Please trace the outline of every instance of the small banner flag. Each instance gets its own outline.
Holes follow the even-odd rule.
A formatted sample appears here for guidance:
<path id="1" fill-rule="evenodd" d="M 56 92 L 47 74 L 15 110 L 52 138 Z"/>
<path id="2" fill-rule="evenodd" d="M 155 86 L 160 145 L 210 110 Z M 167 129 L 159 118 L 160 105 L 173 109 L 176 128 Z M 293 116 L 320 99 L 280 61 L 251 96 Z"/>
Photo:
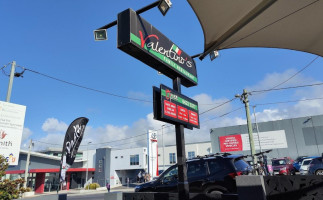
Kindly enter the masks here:
<path id="1" fill-rule="evenodd" d="M 76 155 L 77 152 L 82 140 L 84 134 L 85 128 L 89 120 L 90 119 L 88 119 L 84 117 L 81 117 L 76 119 L 71 123 L 66 132 L 65 138 L 64 140 L 62 153 L 61 164 L 59 176 L 60 176 L 60 183 L 66 184 L 65 183 L 66 171 L 71 167 L 74 162 Z"/>
<path id="2" fill-rule="evenodd" d="M 172 50 L 173 50 L 180 56 L 182 52 L 174 43 L 172 46 Z"/>

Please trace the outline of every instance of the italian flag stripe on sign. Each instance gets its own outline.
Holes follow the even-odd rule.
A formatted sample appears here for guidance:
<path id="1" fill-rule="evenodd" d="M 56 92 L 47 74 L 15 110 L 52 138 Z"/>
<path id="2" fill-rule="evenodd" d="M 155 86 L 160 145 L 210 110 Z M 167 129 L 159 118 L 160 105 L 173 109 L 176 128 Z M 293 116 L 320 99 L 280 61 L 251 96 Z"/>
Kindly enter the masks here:
<path id="1" fill-rule="evenodd" d="M 172 50 L 173 50 L 179 55 L 181 55 L 182 51 L 174 44 L 173 43 Z"/>

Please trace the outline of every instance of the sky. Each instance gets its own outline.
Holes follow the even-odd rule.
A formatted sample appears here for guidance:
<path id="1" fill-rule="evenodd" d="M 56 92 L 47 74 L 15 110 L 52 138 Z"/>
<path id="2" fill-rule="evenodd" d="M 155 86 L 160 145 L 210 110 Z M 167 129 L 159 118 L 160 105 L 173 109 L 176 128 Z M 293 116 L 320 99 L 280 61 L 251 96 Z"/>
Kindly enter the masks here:
<path id="1" fill-rule="evenodd" d="M 92 31 L 117 19 L 117 14 L 128 8 L 137 10 L 153 2 L 146 0 L 124 0 L 112 1 L 94 0 L 90 1 L 80 0 L 46 0 L 21 1 L 15 0 L 0 0 L 0 25 L 1 29 L 0 46 L 0 67 L 5 66 L 0 76 L 0 101 L 6 100 L 11 62 L 17 61 L 16 72 L 21 72 L 23 68 L 27 69 L 21 77 L 14 79 L 10 102 L 27 106 L 21 147 L 25 148 L 30 138 L 35 142 L 34 150 L 40 150 L 49 147 L 61 148 L 68 125 L 77 117 L 87 117 L 89 120 L 82 143 L 82 149 L 86 148 L 86 143 L 91 142 L 89 149 L 107 146 L 120 149 L 145 146 L 147 130 L 157 130 L 160 139 L 163 131 L 165 145 L 175 144 L 175 133 L 173 125 L 168 124 L 162 129 L 163 122 L 153 120 L 152 87 L 162 84 L 172 88 L 172 80 L 117 48 L 117 26 L 108 29 L 108 41 L 95 41 Z M 312 54 L 290 50 L 265 48 L 238 48 L 221 50 L 218 58 L 211 62 L 207 57 L 202 61 L 195 58 L 199 85 L 188 88 L 182 86 L 182 94 L 198 101 L 200 113 L 210 110 L 200 116 L 201 129 L 185 130 L 185 142 L 210 141 L 210 128 L 246 124 L 245 110 L 239 99 L 221 105 L 246 89 L 250 91 L 269 89 L 287 80 L 289 81 L 277 87 L 289 87 L 323 82 L 322 69 L 323 59 Z M 257 105 L 255 109 L 258 122 L 323 114 L 322 99 L 307 101 L 306 99 L 323 98 L 323 86 L 315 86 L 266 92 L 249 96 L 251 106 Z M 204 45 L 203 31 L 196 16 L 187 1 L 174 1 L 171 9 L 164 17 L 156 7 L 140 15 L 176 44 L 189 55 L 194 55 L 202 52 Z M 135 101 L 126 98 L 137 98 L 145 101 Z M 289 103 L 275 104 L 268 103 L 294 101 Z M 128 97 L 120 98 L 113 95 Z"/>

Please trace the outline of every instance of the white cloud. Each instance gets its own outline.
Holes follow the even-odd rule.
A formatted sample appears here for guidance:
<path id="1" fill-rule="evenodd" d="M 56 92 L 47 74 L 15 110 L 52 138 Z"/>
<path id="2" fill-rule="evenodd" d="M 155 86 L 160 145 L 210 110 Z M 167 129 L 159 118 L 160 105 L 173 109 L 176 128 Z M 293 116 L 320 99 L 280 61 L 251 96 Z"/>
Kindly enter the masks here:
<path id="1" fill-rule="evenodd" d="M 32 131 L 28 128 L 25 127 L 23 130 L 21 142 L 21 148 L 23 149 L 27 149 L 28 147 L 30 136 L 32 135 Z"/>
<path id="2" fill-rule="evenodd" d="M 247 87 L 248 91 L 257 90 L 270 89 L 287 80 L 287 82 L 277 87 L 277 88 L 284 87 L 299 85 L 306 83 L 310 83 L 314 81 L 312 78 L 304 76 L 303 74 L 299 74 L 289 80 L 288 79 L 298 72 L 294 69 L 289 69 L 281 73 L 276 72 L 272 73 L 266 74 L 264 79 L 255 84 L 255 85 Z"/>
<path id="3" fill-rule="evenodd" d="M 65 122 L 61 122 L 54 118 L 48 118 L 43 124 L 42 126 L 42 130 L 49 133 L 61 133 L 66 131 L 68 127 L 68 126 Z"/>

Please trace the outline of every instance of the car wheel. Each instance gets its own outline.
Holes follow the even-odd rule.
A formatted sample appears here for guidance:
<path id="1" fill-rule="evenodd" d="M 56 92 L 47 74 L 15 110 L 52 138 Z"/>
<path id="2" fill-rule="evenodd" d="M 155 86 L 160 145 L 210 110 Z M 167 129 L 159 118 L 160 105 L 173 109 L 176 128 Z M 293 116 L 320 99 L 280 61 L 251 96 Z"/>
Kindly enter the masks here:
<path id="1" fill-rule="evenodd" d="M 318 170 L 314 173 L 317 175 L 323 175 L 323 170 Z"/>
<path id="2" fill-rule="evenodd" d="M 213 190 L 207 193 L 213 197 L 213 198 L 218 199 L 222 199 L 222 196 L 223 192 L 219 190 Z"/>

